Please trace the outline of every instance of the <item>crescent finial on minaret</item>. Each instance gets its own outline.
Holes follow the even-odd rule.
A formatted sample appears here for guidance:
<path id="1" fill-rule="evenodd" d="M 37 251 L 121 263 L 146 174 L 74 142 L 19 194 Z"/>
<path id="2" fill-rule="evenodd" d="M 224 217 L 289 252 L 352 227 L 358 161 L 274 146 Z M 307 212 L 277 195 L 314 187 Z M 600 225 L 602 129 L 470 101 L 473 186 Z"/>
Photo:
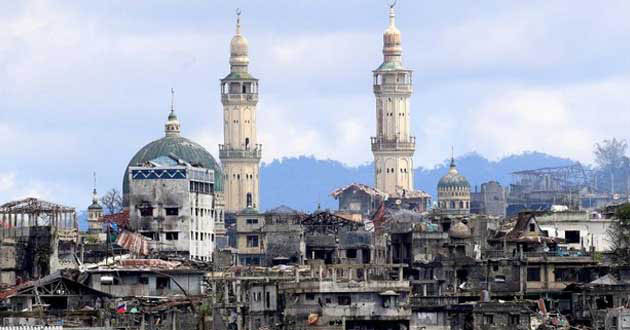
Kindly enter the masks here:
<path id="1" fill-rule="evenodd" d="M 237 20 L 236 33 L 237 35 L 240 34 L 240 18 L 241 12 L 240 8 L 237 8 L 236 10 Z"/>
<path id="2" fill-rule="evenodd" d="M 397 0 L 392 0 L 394 1 L 390 1 L 389 4 L 390 8 L 394 8 L 397 3 Z"/>

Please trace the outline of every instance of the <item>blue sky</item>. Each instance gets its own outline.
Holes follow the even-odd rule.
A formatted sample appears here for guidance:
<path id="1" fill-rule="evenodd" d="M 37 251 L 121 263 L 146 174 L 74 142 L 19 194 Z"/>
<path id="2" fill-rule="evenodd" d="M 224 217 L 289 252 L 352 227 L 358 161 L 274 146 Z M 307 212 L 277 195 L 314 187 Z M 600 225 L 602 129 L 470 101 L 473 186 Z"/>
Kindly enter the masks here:
<path id="1" fill-rule="evenodd" d="M 147 143 L 162 136 L 170 100 L 170 87 L 176 90 L 176 106 L 184 135 L 204 145 L 215 155 L 222 140 L 221 109 L 218 80 L 228 73 L 228 44 L 234 32 L 234 8 L 241 7 L 243 31 L 250 43 L 250 72 L 261 80 L 261 99 L 258 110 L 259 140 L 264 144 L 264 161 L 285 156 L 310 155 L 354 165 L 372 161 L 369 140 L 375 129 L 371 71 L 381 63 L 382 32 L 387 25 L 387 1 L 359 0 L 246 1 L 3 1 L 0 5 L 0 112 L 0 202 L 29 195 L 45 198 L 82 208 L 88 205 L 93 171 L 98 173 L 100 191 L 120 185 L 124 167 L 135 151 Z M 402 33 L 405 66 L 414 70 L 415 91 L 411 101 L 413 128 L 417 138 L 416 165 L 430 167 L 448 157 L 452 144 L 458 154 L 475 151 L 492 159 L 532 149 L 591 163 L 593 142 L 612 137 L 627 139 L 630 120 L 630 1 L 433 1 L 399 0 L 397 24 Z"/>

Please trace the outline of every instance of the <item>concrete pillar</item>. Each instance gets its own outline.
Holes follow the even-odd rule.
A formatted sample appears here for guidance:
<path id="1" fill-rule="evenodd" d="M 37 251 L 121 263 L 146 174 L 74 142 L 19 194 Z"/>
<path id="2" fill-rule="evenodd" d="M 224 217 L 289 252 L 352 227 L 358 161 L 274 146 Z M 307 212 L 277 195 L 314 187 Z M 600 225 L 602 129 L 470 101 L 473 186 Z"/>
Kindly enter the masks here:
<path id="1" fill-rule="evenodd" d="M 332 280 L 333 278 L 333 283 L 336 283 L 337 281 L 337 269 L 333 269 Z"/>
<path id="2" fill-rule="evenodd" d="M 403 268 L 401 265 L 399 268 L 399 281 L 402 282 L 403 280 Z"/>
<path id="3" fill-rule="evenodd" d="M 229 289 L 228 285 L 229 285 L 228 281 L 224 281 L 224 301 L 225 305 L 228 305 L 229 303 Z"/>
<path id="4" fill-rule="evenodd" d="M 211 280 L 211 284 L 212 298 L 212 302 L 214 306 L 217 302 L 216 300 L 217 294 L 217 289 L 216 282 L 215 280 Z"/>
<path id="5" fill-rule="evenodd" d="M 241 281 L 239 280 L 238 280 L 234 282 L 236 282 L 236 291 L 235 289 L 237 299 L 237 303 L 239 303 L 239 305 L 242 301 L 241 296 Z"/>
<path id="6" fill-rule="evenodd" d="M 319 280 L 322 281 L 323 277 L 323 267 L 321 264 L 319 267 Z"/>

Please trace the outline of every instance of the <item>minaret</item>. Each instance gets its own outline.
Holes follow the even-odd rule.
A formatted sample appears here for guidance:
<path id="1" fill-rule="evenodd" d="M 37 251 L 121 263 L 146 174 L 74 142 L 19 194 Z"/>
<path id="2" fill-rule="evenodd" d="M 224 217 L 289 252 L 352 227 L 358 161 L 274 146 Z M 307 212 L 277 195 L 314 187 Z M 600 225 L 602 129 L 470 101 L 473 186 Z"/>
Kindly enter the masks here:
<path id="1" fill-rule="evenodd" d="M 98 197 L 96 189 L 96 173 L 94 173 L 94 186 L 92 196 L 92 204 L 88 208 L 88 233 L 93 234 L 97 234 L 102 232 L 102 226 L 99 220 L 103 215 L 103 207 L 99 204 Z"/>
<path id="2" fill-rule="evenodd" d="M 230 45 L 230 73 L 221 80 L 221 97 L 224 113 L 224 144 L 219 145 L 219 156 L 224 169 L 224 192 L 227 212 L 237 212 L 248 207 L 257 208 L 259 204 L 259 166 L 262 146 L 257 142 L 256 121 L 256 109 L 258 101 L 258 80 L 248 73 L 248 43 L 245 37 L 240 34 L 240 11 L 237 10 L 236 34 L 232 39 Z"/>
<path id="3" fill-rule="evenodd" d="M 409 99 L 412 92 L 412 71 L 404 68 L 402 62 L 401 33 L 395 26 L 395 18 L 394 3 L 389 8 L 389 25 L 383 34 L 383 49 L 384 61 L 373 73 L 374 79 L 373 88 L 376 99 L 376 121 L 377 125 L 376 136 L 371 138 L 371 147 L 374 155 L 375 173 L 375 184 L 376 188 L 393 196 L 404 190 L 409 191 L 413 190 L 413 155 L 415 151 L 415 137 L 410 135 L 411 131 L 410 118 L 411 112 Z"/>
<path id="4" fill-rule="evenodd" d="M 165 137 L 176 137 L 180 136 L 180 127 L 181 129 L 180 123 L 175 113 L 174 108 L 174 90 L 175 89 L 171 88 L 171 106 L 169 115 L 166 123 L 165 124 Z"/>

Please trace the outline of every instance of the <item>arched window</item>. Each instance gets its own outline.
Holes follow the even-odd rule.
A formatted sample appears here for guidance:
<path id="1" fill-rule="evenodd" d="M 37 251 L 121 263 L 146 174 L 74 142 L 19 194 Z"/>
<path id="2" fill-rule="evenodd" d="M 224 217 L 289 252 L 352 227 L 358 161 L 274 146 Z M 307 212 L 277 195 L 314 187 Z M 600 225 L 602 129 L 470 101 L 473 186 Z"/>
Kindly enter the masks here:
<path id="1" fill-rule="evenodd" d="M 455 207 L 455 201 L 451 201 L 450 204 L 450 208 L 454 209 Z"/>
<path id="2" fill-rule="evenodd" d="M 252 199 L 252 195 L 251 193 L 247 193 L 246 196 L 246 203 L 247 207 L 252 207 L 253 204 Z"/>
<path id="3" fill-rule="evenodd" d="M 249 150 L 249 142 L 250 142 L 248 137 L 246 138 L 245 139 L 245 149 L 248 150 Z"/>
<path id="4" fill-rule="evenodd" d="M 464 202 L 462 201 L 460 201 L 460 208 L 463 209 L 464 207 Z"/>

